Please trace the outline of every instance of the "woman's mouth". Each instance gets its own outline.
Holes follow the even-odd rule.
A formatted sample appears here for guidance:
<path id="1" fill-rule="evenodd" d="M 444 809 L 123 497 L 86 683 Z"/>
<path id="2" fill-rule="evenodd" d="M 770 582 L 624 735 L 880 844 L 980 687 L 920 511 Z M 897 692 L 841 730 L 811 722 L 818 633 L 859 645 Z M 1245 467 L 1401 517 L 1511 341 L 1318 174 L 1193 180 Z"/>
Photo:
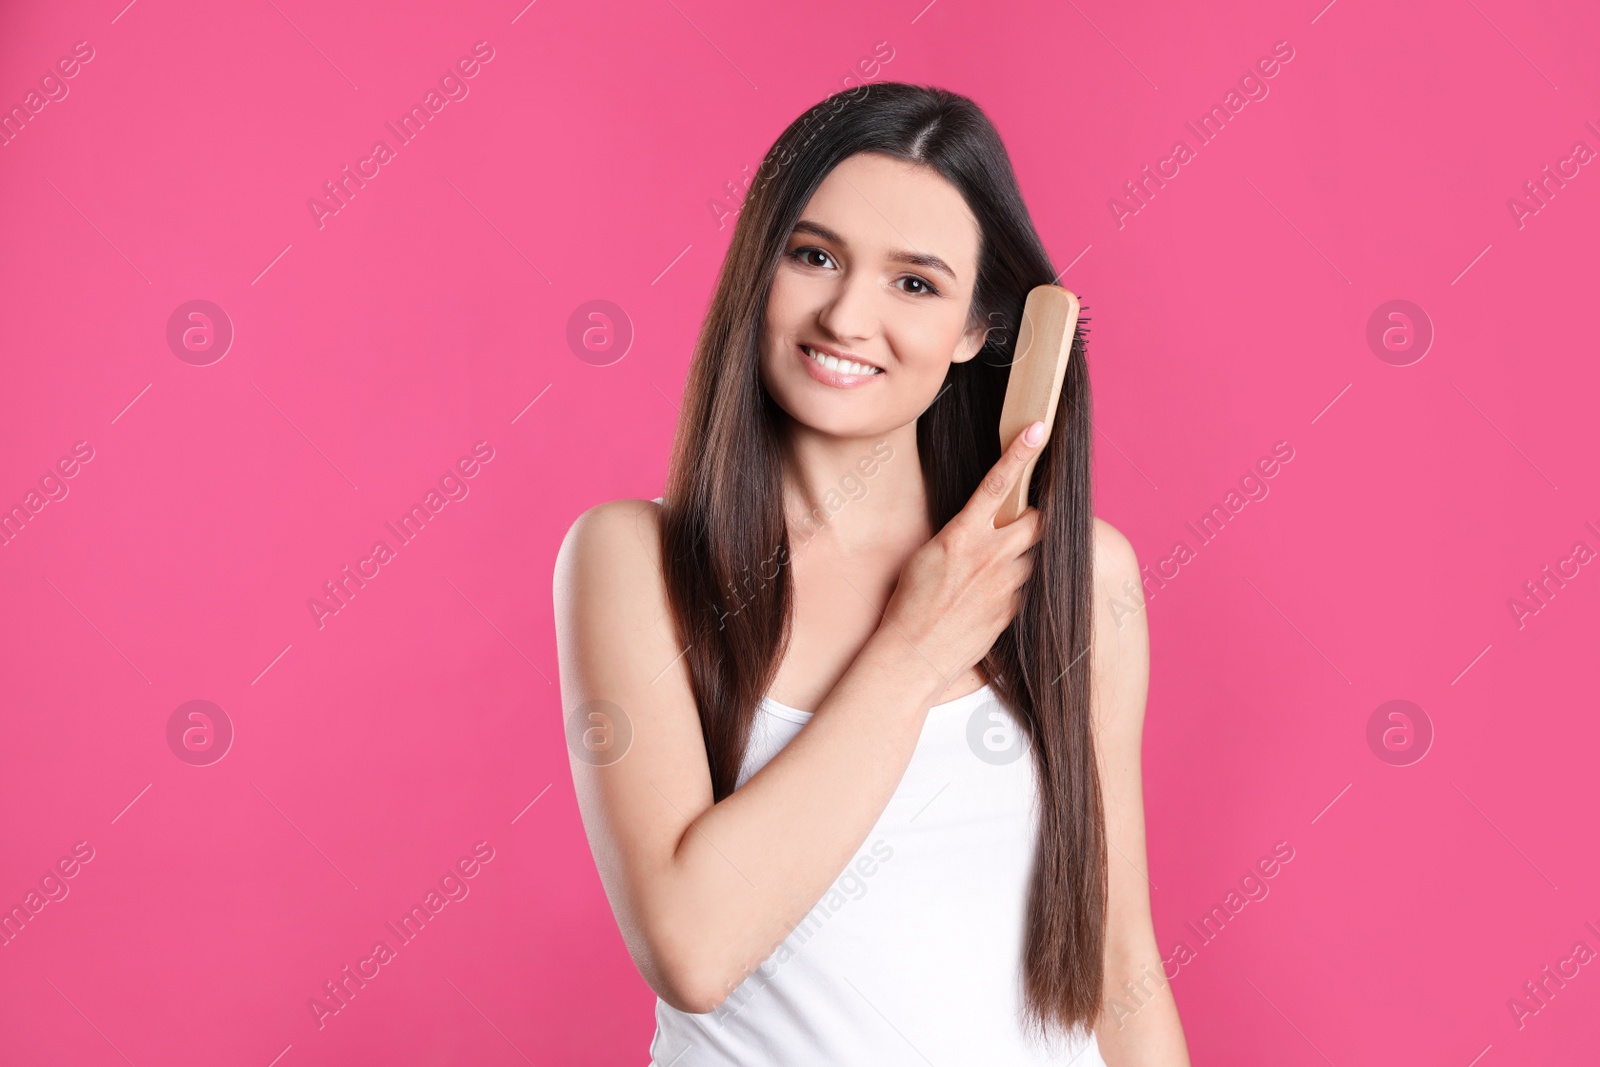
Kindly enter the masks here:
<path id="1" fill-rule="evenodd" d="M 855 361 L 841 360 L 835 356 L 804 345 L 796 345 L 796 351 L 808 373 L 817 381 L 836 388 L 855 388 L 884 373 L 881 369 Z"/>

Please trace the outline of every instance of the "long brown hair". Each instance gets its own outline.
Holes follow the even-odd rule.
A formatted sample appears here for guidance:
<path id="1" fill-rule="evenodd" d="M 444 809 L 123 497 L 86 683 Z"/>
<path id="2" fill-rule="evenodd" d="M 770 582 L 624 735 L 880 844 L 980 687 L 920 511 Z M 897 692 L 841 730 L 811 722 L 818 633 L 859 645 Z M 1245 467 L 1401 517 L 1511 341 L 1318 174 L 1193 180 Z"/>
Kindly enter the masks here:
<path id="1" fill-rule="evenodd" d="M 934 169 L 960 191 L 981 227 L 979 268 L 969 321 L 991 327 L 978 357 L 952 365 L 938 398 L 918 417 L 916 437 L 932 529 L 939 530 L 960 510 L 1000 455 L 999 419 L 1025 298 L 1031 288 L 1057 276 L 1028 214 L 1002 142 L 991 122 L 970 99 L 945 90 L 887 81 L 832 95 L 792 123 L 772 146 L 747 196 L 690 364 L 660 517 L 666 587 L 702 726 L 716 802 L 734 792 L 758 703 L 774 679 L 787 646 L 792 607 L 778 409 L 759 380 L 761 330 L 772 279 L 793 226 L 824 177 L 843 159 L 866 150 Z M 1106 841 L 1090 711 L 1092 534 L 1090 389 L 1080 324 L 1052 432 L 1031 479 L 1030 503 L 1040 511 L 1043 533 L 1018 612 L 978 667 L 1023 725 L 1038 777 L 1039 824 L 1023 965 L 1027 1023 L 1034 1032 L 1092 1026 L 1101 1011 L 1107 879 Z"/>

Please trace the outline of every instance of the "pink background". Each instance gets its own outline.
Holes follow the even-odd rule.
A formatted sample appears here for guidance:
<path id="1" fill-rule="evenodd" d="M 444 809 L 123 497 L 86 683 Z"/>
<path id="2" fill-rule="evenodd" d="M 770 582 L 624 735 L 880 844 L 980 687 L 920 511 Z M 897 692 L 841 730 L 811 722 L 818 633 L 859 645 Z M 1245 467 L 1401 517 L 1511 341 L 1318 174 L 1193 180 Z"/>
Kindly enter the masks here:
<path id="1" fill-rule="evenodd" d="M 1600 168 L 1588 163 L 1521 226 L 1507 201 L 1582 142 L 1600 150 L 1599 16 L 1584 3 L 1227 3 L 1212 5 L 829 3 L 791 10 L 703 0 L 613 5 L 469 2 L 429 11 L 286 0 L 232 5 L 116 1 L 7 6 L 0 29 L 0 105 L 11 109 L 82 39 L 95 55 L 1 152 L 0 505 L 10 509 L 80 440 L 94 455 L 0 552 L 4 727 L 0 904 L 17 907 L 79 840 L 95 853 L 0 953 L 0 1060 L 7 1064 L 645 1064 L 654 997 L 633 970 L 597 878 L 574 802 L 559 709 L 550 599 L 551 559 L 572 517 L 598 500 L 659 494 L 691 343 L 726 246 L 741 184 L 781 129 L 887 41 L 859 78 L 939 84 L 974 97 L 1005 136 L 1038 229 L 1091 319 L 1099 513 L 1126 533 L 1152 570 L 1183 539 L 1196 553 L 1148 602 L 1154 658 L 1145 747 L 1153 909 L 1162 952 L 1191 947 L 1173 983 L 1195 1063 L 1534 1065 L 1593 1055 L 1600 966 L 1585 966 L 1520 1027 L 1507 1001 L 1600 928 L 1594 705 L 1600 566 L 1587 564 L 1521 626 L 1507 603 L 1581 541 L 1600 550 L 1593 319 Z M 467 87 L 320 229 L 307 203 L 480 40 L 494 51 Z M 494 450 L 468 487 L 320 629 L 307 604 L 481 440 Z M 479 841 L 494 851 L 468 888 L 320 1028 L 308 1004 Z M 1119 228 L 1109 203 L 1282 40 L 1295 54 L 1218 136 Z M 1390 766 L 1367 745 L 1368 717 L 1392 698 L 1419 704 L 1436 734 L 1421 762 Z M 193 366 L 167 346 L 167 319 L 191 298 L 219 304 L 236 334 L 221 361 Z M 1421 361 L 1392 366 L 1367 345 L 1367 320 L 1392 298 L 1418 304 L 1437 335 Z M 223 760 L 194 767 L 168 746 L 168 719 L 194 698 L 220 705 L 237 735 Z M 596 298 L 619 304 L 636 334 L 623 359 L 597 367 L 567 345 L 568 317 Z M 1210 545 L 1187 529 L 1281 440 L 1295 455 Z M 1188 928 L 1282 840 L 1295 858 L 1207 945 Z"/>

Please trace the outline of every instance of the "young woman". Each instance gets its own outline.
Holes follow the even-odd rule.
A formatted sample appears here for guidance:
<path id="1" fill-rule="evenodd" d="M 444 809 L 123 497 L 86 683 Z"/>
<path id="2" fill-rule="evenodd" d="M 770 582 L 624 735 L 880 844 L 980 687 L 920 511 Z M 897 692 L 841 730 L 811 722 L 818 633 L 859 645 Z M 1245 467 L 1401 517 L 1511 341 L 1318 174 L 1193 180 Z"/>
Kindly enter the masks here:
<path id="1" fill-rule="evenodd" d="M 1057 276 L 1027 213 L 998 133 L 971 100 L 939 89 L 883 82 L 832 96 L 784 131 L 752 183 L 694 353 L 663 498 L 594 506 L 573 523 L 557 558 L 555 584 L 561 686 L 578 800 L 602 881 L 636 966 L 657 995 L 654 1067 L 940 1064 L 1187 1065 L 1186 1048 L 1151 926 L 1139 758 L 1149 659 L 1136 558 L 1126 538 L 1091 513 L 1089 379 L 1078 337 L 1052 433 L 1036 423 L 1001 451 L 998 419 L 1026 293 Z M 1035 454 L 1029 507 L 1014 524 L 994 526 L 999 500 Z"/>

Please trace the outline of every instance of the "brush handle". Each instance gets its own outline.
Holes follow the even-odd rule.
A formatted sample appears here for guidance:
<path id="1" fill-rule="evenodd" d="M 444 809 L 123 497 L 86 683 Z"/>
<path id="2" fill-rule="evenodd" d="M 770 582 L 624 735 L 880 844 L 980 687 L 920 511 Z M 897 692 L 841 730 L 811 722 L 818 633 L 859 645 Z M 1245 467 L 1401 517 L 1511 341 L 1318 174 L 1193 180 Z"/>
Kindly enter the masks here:
<path id="1" fill-rule="evenodd" d="M 1052 429 L 1069 359 L 1080 308 L 1076 295 L 1060 286 L 1049 284 L 1034 287 L 1027 296 L 998 428 L 1003 452 L 1032 421 L 1044 421 L 1047 441 Z M 999 507 L 995 521 L 997 527 L 1013 523 L 1026 508 L 1031 477 L 1042 450 L 1027 462 Z"/>

